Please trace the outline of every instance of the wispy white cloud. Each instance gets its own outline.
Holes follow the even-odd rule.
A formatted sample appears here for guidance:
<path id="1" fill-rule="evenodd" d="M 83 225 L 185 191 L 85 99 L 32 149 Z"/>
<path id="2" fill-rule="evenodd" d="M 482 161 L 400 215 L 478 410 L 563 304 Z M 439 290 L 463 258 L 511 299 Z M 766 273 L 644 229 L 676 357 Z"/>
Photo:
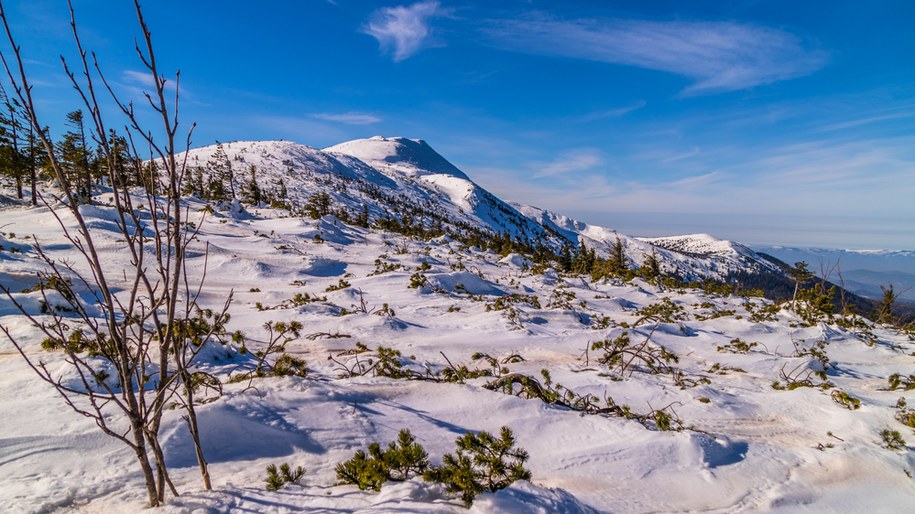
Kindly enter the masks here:
<path id="1" fill-rule="evenodd" d="M 863 197 L 878 190 L 887 199 L 896 198 L 902 189 L 915 193 L 915 184 L 910 180 L 915 174 L 915 151 L 911 150 L 915 139 L 908 137 L 880 138 L 845 142 L 830 140 L 813 141 L 786 145 L 769 150 L 765 156 L 742 165 L 743 170 L 754 174 L 755 186 L 789 188 L 809 195 L 812 191 L 822 193 Z M 871 209 L 883 209 L 894 204 L 886 205 L 875 196 Z"/>
<path id="2" fill-rule="evenodd" d="M 383 119 L 373 114 L 353 112 L 348 112 L 344 113 L 319 113 L 313 114 L 314 118 L 322 120 L 353 125 L 365 125 L 377 123 L 383 121 Z"/>
<path id="3" fill-rule="evenodd" d="M 899 234 L 912 234 L 910 219 L 915 219 L 915 205 L 910 200 L 915 194 L 915 137 L 898 137 L 849 142 L 826 140 L 755 149 L 759 157 L 748 156 L 744 147 L 722 154 L 697 156 L 699 172 L 686 174 L 675 180 L 658 180 L 624 164 L 624 169 L 615 173 L 594 170 L 556 175 L 544 180 L 527 180 L 539 169 L 528 164 L 497 169 L 467 167 L 469 176 L 505 199 L 535 205 L 605 226 L 647 234 L 676 233 L 681 220 L 703 220 L 687 230 L 709 232 L 747 242 L 759 241 L 794 242 L 808 244 L 841 244 L 851 237 L 898 245 Z M 847 223 L 846 231 L 820 235 L 815 229 L 838 224 Z M 813 226 L 812 232 L 788 236 L 786 227 Z M 637 223 L 643 216 L 658 215 L 652 223 Z M 620 224 L 621 216 L 630 218 L 631 225 Z M 743 225 L 751 221 L 757 225 L 752 231 Z"/>
<path id="4" fill-rule="evenodd" d="M 492 22 L 486 31 L 496 46 L 514 51 L 576 58 L 670 72 L 694 80 L 682 93 L 687 95 L 732 91 L 807 75 L 819 69 L 826 63 L 827 57 L 823 51 L 809 48 L 801 38 L 787 31 L 750 24 L 726 22 L 657 21 L 616 19 L 603 21 L 591 20 L 561 20 L 543 15 L 517 20 L 500 20 Z"/>
<path id="5" fill-rule="evenodd" d="M 709 186 L 722 178 L 722 174 L 716 171 L 715 171 L 699 175 L 682 178 L 662 185 L 661 187 L 664 188 L 680 190 L 685 190 L 708 187 Z"/>
<path id="6" fill-rule="evenodd" d="M 579 122 L 588 122 L 611 118 L 618 118 L 643 107 L 647 104 L 643 99 L 622 107 L 606 110 L 596 111 L 583 116 L 578 119 Z"/>
<path id="7" fill-rule="evenodd" d="M 858 118 L 850 120 L 834 123 L 821 127 L 819 131 L 824 132 L 843 130 L 851 128 L 856 128 L 861 126 L 915 117 L 915 110 L 902 111 L 900 108 L 900 112 L 895 112 L 887 114 L 882 114 Z"/>
<path id="8" fill-rule="evenodd" d="M 122 72 L 122 76 L 125 81 L 135 86 L 139 86 L 150 89 L 155 87 L 155 81 L 152 75 L 148 73 L 131 70 L 126 70 Z M 176 84 L 174 79 L 166 79 L 165 89 L 174 92 Z"/>
<path id="9" fill-rule="evenodd" d="M 442 9 L 438 1 L 434 0 L 429 0 L 406 6 L 387 7 L 381 8 L 373 12 L 363 31 L 372 36 L 378 41 L 382 51 L 392 53 L 393 61 L 401 61 L 413 55 L 429 44 L 432 31 L 428 22 L 433 18 L 447 14 L 448 10 Z"/>
<path id="10" fill-rule="evenodd" d="M 680 161 L 694 157 L 700 154 L 700 147 L 694 147 L 688 151 L 683 152 L 672 155 L 662 158 L 659 162 L 663 164 L 668 164 Z"/>
<path id="11" fill-rule="evenodd" d="M 591 148 L 585 148 L 565 152 L 551 162 L 541 167 L 539 171 L 533 175 L 533 178 L 553 177 L 592 169 L 602 163 L 602 158 L 598 150 Z"/>

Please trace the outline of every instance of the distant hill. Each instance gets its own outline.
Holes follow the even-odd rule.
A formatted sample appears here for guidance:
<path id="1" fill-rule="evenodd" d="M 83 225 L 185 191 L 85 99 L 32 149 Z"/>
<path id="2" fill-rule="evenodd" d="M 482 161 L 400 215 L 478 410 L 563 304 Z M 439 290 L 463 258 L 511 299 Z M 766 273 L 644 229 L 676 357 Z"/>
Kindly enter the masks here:
<path id="1" fill-rule="evenodd" d="M 879 298 L 882 293 L 879 286 L 892 284 L 900 298 L 915 302 L 915 251 L 857 250 L 785 247 L 781 246 L 757 246 L 753 249 L 765 253 L 792 264 L 798 261 L 807 261 L 814 272 L 819 273 L 822 265 L 828 270 L 832 269 L 831 281 L 839 282 L 838 274 L 840 270 L 848 290 L 869 298 Z"/>

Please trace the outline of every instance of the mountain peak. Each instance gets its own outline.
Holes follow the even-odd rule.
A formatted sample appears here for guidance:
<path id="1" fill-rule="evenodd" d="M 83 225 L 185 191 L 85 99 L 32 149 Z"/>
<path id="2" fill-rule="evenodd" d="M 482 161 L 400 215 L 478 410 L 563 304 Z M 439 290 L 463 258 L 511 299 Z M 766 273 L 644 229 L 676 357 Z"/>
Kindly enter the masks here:
<path id="1" fill-rule="evenodd" d="M 372 166 L 388 169 L 413 176 L 436 174 L 450 175 L 461 179 L 470 180 L 465 174 L 439 154 L 422 139 L 411 139 L 403 137 L 394 137 L 374 136 L 369 138 L 350 141 L 329 147 L 324 149 L 325 152 L 348 155 L 359 159 Z"/>

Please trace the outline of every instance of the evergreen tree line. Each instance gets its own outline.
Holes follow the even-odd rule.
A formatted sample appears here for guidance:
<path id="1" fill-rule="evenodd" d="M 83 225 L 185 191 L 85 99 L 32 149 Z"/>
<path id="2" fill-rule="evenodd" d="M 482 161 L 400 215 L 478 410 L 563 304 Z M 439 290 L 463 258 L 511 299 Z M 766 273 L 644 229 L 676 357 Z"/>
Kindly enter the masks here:
<path id="1" fill-rule="evenodd" d="M 252 164 L 241 170 L 236 171 L 236 167 L 228 156 L 222 143 L 217 140 L 216 149 L 205 165 L 189 165 L 182 193 L 188 196 L 193 196 L 206 201 L 221 202 L 236 200 L 255 206 L 266 204 L 272 207 L 291 209 L 288 199 L 288 192 L 285 183 L 281 177 L 266 188 L 259 183 L 257 167 Z"/>
<path id="2" fill-rule="evenodd" d="M 28 188 L 31 205 L 38 205 L 40 182 L 54 177 L 50 170 L 52 157 L 63 171 L 68 182 L 73 189 L 74 196 L 81 201 L 88 201 L 95 186 L 104 184 L 113 177 L 120 187 L 149 186 L 156 182 L 151 175 L 156 173 L 155 165 L 132 158 L 128 140 L 110 129 L 106 142 L 115 159 L 107 159 L 95 135 L 89 137 L 82 109 L 68 112 L 65 121 L 66 130 L 57 141 L 53 141 L 52 156 L 47 152 L 20 101 L 7 95 L 5 89 L 0 86 L 0 103 L 2 107 L 0 114 L 0 176 L 14 182 L 18 199 L 23 200 Z M 45 140 L 51 141 L 49 128 L 45 126 L 42 130 Z"/>

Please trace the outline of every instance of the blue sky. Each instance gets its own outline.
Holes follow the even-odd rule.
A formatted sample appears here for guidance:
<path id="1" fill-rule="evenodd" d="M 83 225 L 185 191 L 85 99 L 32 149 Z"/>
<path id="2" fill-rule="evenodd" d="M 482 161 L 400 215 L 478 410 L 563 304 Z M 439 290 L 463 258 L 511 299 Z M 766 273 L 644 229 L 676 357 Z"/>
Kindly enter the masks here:
<path id="1" fill-rule="evenodd" d="M 704 232 L 744 242 L 854 248 L 915 249 L 915 1 L 631 1 L 627 2 L 457 1 L 389 2 L 311 0 L 276 2 L 155 0 L 145 6 L 163 69 L 181 69 L 182 120 L 198 122 L 193 146 L 240 139 L 287 139 L 318 147 L 377 134 L 423 138 L 477 182 L 507 200 L 532 204 L 637 235 Z M 4 1 L 25 53 L 46 124 L 60 125 L 65 112 L 78 107 L 56 55 L 73 56 L 67 12 L 59 0 Z M 85 46 L 97 52 L 108 77 L 136 96 L 146 83 L 131 47 L 137 30 L 130 2 L 75 0 Z"/>

